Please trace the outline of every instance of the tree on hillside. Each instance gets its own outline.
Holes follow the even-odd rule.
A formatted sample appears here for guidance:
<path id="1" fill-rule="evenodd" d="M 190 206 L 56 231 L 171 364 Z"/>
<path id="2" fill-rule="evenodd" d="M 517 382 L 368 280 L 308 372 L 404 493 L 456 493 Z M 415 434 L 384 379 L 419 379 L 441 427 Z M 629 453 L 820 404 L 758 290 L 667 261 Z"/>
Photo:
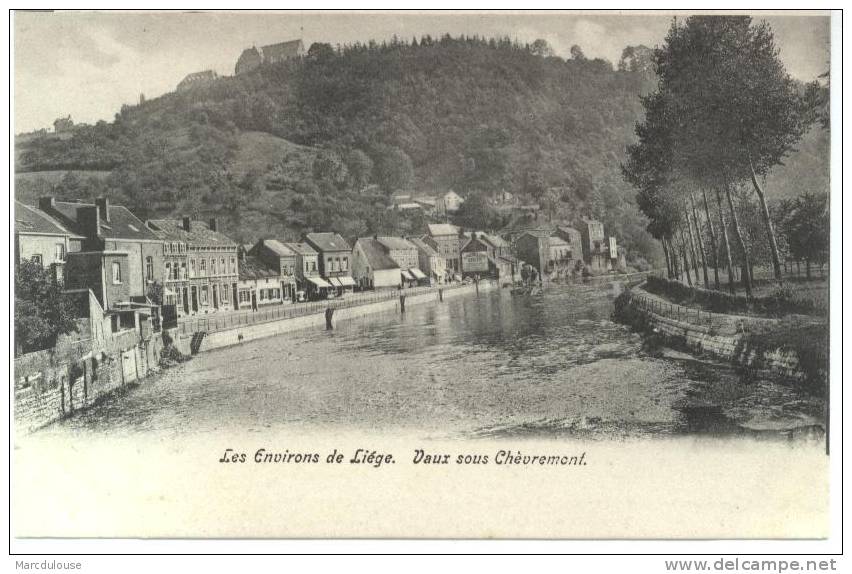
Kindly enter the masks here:
<path id="1" fill-rule="evenodd" d="M 498 212 L 488 202 L 484 193 L 476 192 L 469 195 L 461 205 L 454 217 L 454 222 L 458 225 L 466 229 L 489 231 L 494 231 L 502 227 L 502 220 Z"/>
<path id="2" fill-rule="evenodd" d="M 619 71 L 626 71 L 640 73 L 647 76 L 651 76 L 655 74 L 654 67 L 654 51 L 646 46 L 641 45 L 635 46 L 627 46 L 623 51 L 617 67 Z"/>
<path id="3" fill-rule="evenodd" d="M 373 154 L 373 180 L 387 192 L 391 193 L 396 191 L 410 189 L 414 179 L 414 168 L 410 157 L 399 147 L 382 145 L 376 148 Z"/>
<path id="4" fill-rule="evenodd" d="M 531 53 L 537 56 L 546 57 L 552 57 L 556 55 L 553 49 L 546 40 L 542 39 L 537 39 L 531 44 L 530 49 Z"/>
<path id="5" fill-rule="evenodd" d="M 345 160 L 351 184 L 356 190 L 360 190 L 370 183 L 374 166 L 373 162 L 368 155 L 359 149 L 353 149 L 347 153 Z"/>
<path id="6" fill-rule="evenodd" d="M 571 59 L 578 61 L 583 61 L 587 59 L 581 47 L 575 44 L 571 46 L 570 51 Z"/>
<path id="7" fill-rule="evenodd" d="M 27 352 L 54 347 L 58 336 L 77 331 L 76 310 L 73 301 L 62 291 L 61 286 L 54 281 L 49 272 L 39 264 L 28 261 L 21 261 L 15 268 L 15 334 L 16 352 Z"/>

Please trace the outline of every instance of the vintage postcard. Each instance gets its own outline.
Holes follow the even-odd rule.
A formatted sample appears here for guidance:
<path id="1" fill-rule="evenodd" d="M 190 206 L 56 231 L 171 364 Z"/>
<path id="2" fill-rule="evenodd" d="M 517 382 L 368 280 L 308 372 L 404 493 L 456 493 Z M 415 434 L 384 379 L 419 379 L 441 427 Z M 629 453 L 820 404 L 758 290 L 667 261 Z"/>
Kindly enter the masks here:
<path id="1" fill-rule="evenodd" d="M 831 257 L 840 244 L 830 244 L 832 135 L 832 16 L 827 12 L 685 13 L 645 12 L 16 12 L 12 13 L 14 310 L 12 401 L 12 537 L 21 538 L 826 539 L 830 534 L 830 468 L 840 437 L 831 433 L 830 397 L 840 390 L 829 363 Z"/>

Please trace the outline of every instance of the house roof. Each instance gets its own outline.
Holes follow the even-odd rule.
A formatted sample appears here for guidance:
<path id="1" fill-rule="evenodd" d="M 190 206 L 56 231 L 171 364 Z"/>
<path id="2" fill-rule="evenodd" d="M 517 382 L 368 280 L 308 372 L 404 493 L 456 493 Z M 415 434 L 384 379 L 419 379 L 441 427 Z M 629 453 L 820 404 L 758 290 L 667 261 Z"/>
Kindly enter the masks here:
<path id="1" fill-rule="evenodd" d="M 386 236 L 377 238 L 378 242 L 388 249 L 403 250 L 413 250 L 417 248 L 409 241 L 403 238 L 399 237 Z"/>
<path id="2" fill-rule="evenodd" d="M 195 82 L 195 81 L 212 80 L 216 79 L 218 76 L 215 71 L 211 70 L 202 71 L 191 73 L 184 77 L 180 84 Z"/>
<path id="3" fill-rule="evenodd" d="M 568 226 L 559 226 L 558 225 L 557 230 L 567 234 L 575 234 L 579 235 L 580 233 L 579 231 L 572 227 Z"/>
<path id="4" fill-rule="evenodd" d="M 361 249 L 365 255 L 370 266 L 375 270 L 399 269 L 399 265 L 387 254 L 383 245 L 376 239 L 370 237 L 366 238 L 359 238 L 356 243 Z"/>
<path id="5" fill-rule="evenodd" d="M 295 251 L 283 243 L 277 240 L 273 239 L 265 239 L 261 241 L 263 245 L 276 254 L 280 256 L 293 256 L 296 254 Z"/>
<path id="6" fill-rule="evenodd" d="M 193 220 L 190 224 L 190 232 L 184 229 L 181 220 L 167 219 L 156 219 L 147 221 L 153 232 L 160 238 L 167 241 L 181 241 L 198 245 L 237 247 L 237 243 L 222 233 L 211 230 L 206 222 Z"/>
<path id="7" fill-rule="evenodd" d="M 307 234 L 305 240 L 316 249 L 323 252 L 330 251 L 351 251 L 351 247 L 339 234 L 332 232 L 319 232 L 317 233 L 311 233 Z"/>
<path id="8" fill-rule="evenodd" d="M 302 242 L 287 242 L 283 244 L 289 248 L 295 253 L 299 255 L 317 255 L 317 251 L 313 247 L 306 243 Z"/>
<path id="9" fill-rule="evenodd" d="M 476 233 L 477 238 L 490 245 L 495 248 L 508 247 L 509 244 L 503 239 L 499 235 L 486 233 L 481 231 L 475 232 L 464 232 L 464 236 L 468 238 L 472 237 L 472 233 Z"/>
<path id="10" fill-rule="evenodd" d="M 119 205 L 108 205 L 109 222 L 102 214 L 100 221 L 100 235 L 105 238 L 115 239 L 155 240 L 159 237 L 150 229 L 127 208 Z M 77 209 L 81 207 L 94 207 L 94 204 L 71 202 L 55 201 L 54 208 L 62 223 L 66 224 L 72 229 L 78 232 L 82 232 L 77 217 Z"/>
<path id="11" fill-rule="evenodd" d="M 239 261 L 239 281 L 269 278 L 278 276 L 278 270 L 269 267 L 258 257 L 247 255 Z"/>
<path id="12" fill-rule="evenodd" d="M 61 235 L 77 238 L 83 238 L 79 234 L 73 233 L 64 227 L 57 221 L 42 211 L 35 207 L 24 204 L 16 200 L 15 203 L 15 232 L 21 233 Z"/>
<path id="13" fill-rule="evenodd" d="M 303 47 L 302 39 L 297 39 L 295 40 L 262 46 L 261 50 L 265 59 L 270 58 L 288 58 L 300 55 Z"/>
<path id="14" fill-rule="evenodd" d="M 428 256 L 437 256 L 438 254 L 436 250 L 419 238 L 413 238 L 408 240 L 420 251 L 422 251 Z"/>
<path id="15" fill-rule="evenodd" d="M 460 228 L 454 225 L 450 224 L 428 224 L 427 228 L 429 235 L 434 236 L 454 235 L 458 235 Z"/>
<path id="16" fill-rule="evenodd" d="M 468 237 L 463 243 L 460 247 L 460 252 L 464 251 L 473 244 L 477 244 L 482 247 L 487 249 L 486 244 L 478 238 Z"/>
<path id="17" fill-rule="evenodd" d="M 556 235 L 554 235 L 549 237 L 549 244 L 552 246 L 566 246 L 570 247 L 571 245 L 562 238 Z"/>

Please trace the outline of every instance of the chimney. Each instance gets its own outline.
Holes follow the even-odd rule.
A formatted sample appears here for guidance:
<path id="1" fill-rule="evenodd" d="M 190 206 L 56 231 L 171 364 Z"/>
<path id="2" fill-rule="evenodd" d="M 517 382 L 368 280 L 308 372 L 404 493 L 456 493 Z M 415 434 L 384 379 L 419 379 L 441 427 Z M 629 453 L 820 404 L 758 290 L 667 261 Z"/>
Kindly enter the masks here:
<path id="1" fill-rule="evenodd" d="M 38 198 L 38 206 L 40 210 L 46 212 L 50 212 L 55 209 L 55 197 L 51 196 L 46 196 Z"/>
<path id="2" fill-rule="evenodd" d="M 182 219 L 182 228 L 187 232 L 191 231 L 191 218 L 185 215 Z"/>
<path id="3" fill-rule="evenodd" d="M 95 200 L 95 203 L 98 207 L 100 212 L 100 216 L 104 221 L 108 223 L 110 222 L 109 207 L 109 202 L 108 198 L 104 197 L 100 197 Z"/>
<path id="4" fill-rule="evenodd" d="M 209 224 L 209 228 L 211 231 L 218 232 L 219 228 L 218 223 L 218 217 L 214 217 L 210 219 Z"/>
<path id="5" fill-rule="evenodd" d="M 101 229 L 100 226 L 100 208 L 98 205 L 90 206 L 84 205 L 76 208 L 77 221 L 83 232 L 88 238 L 96 238 L 100 236 Z"/>

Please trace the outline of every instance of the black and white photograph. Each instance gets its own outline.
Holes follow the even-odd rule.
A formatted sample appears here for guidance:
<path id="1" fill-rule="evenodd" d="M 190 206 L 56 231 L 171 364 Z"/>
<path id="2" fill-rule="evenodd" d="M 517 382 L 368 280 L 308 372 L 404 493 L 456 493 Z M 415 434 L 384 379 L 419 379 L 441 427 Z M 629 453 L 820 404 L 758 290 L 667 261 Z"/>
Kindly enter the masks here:
<path id="1" fill-rule="evenodd" d="M 841 391 L 828 349 L 840 326 L 839 295 L 828 288 L 842 273 L 831 222 L 838 148 L 832 146 L 832 18 L 828 11 L 668 12 L 13 11 L 11 21 L 12 374 L 10 396 L 12 537 L 37 538 L 824 539 L 830 535 L 830 465 L 842 438 L 831 433 Z"/>

